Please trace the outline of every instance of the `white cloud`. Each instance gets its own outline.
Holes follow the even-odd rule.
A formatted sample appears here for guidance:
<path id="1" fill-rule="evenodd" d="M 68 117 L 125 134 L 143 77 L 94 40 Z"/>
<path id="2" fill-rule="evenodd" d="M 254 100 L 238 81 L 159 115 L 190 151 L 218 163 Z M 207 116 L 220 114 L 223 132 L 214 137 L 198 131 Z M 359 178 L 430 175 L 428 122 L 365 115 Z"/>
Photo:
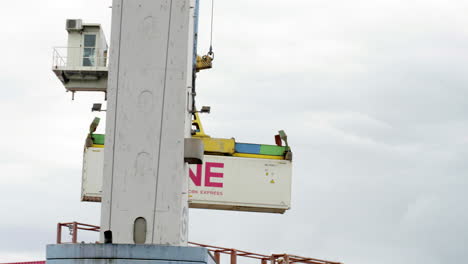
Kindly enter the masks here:
<path id="1" fill-rule="evenodd" d="M 266 253 L 284 252 L 339 261 L 346 263 L 442 263 L 459 261 L 468 257 L 465 248 L 467 240 L 466 156 L 468 125 L 466 118 L 468 46 L 467 1 L 392 1 L 388 0 L 330 1 L 252 1 L 242 0 L 234 2 L 216 2 L 214 45 L 216 56 L 213 69 L 199 74 L 197 92 L 199 105 L 212 105 L 213 114 L 202 116 L 206 132 L 215 137 L 233 137 L 242 142 L 273 143 L 273 135 L 280 129 L 286 129 L 294 152 L 293 208 L 284 215 L 255 214 L 201 210 L 191 210 L 190 240 Z M 45 243 L 54 243 L 56 222 L 76 220 L 99 225 L 99 205 L 79 202 L 82 147 L 90 121 L 96 115 L 90 112 L 91 104 L 104 99 L 100 94 L 77 94 L 74 102 L 50 70 L 51 47 L 65 45 L 64 19 L 82 17 L 85 21 L 102 23 L 109 39 L 111 1 L 49 1 L 20 1 L 5 3 L 0 11 L 0 22 L 5 26 L 2 32 L 2 58 L 0 80 L 3 88 L 0 105 L 2 135 L 0 161 L 0 207 L 3 213 L 0 219 L 0 262 L 43 259 Z M 209 4 L 202 1 L 200 32 L 200 53 L 208 49 Z"/>

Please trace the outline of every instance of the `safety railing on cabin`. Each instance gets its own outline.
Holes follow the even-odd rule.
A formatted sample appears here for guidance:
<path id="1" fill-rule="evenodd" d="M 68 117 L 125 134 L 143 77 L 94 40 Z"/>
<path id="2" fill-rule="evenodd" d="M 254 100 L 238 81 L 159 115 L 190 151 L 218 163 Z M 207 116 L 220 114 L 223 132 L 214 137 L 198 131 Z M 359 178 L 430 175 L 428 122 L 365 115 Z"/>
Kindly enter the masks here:
<path id="1" fill-rule="evenodd" d="M 108 50 L 106 49 L 91 48 L 77 47 L 54 47 L 52 57 L 52 65 L 53 69 L 56 69 L 70 67 L 87 67 L 91 68 L 96 67 L 107 67 L 108 59 Z"/>
<path id="2" fill-rule="evenodd" d="M 341 264 L 343 263 L 310 258 L 287 254 L 275 254 L 267 255 L 249 252 L 231 248 L 227 248 L 203 244 L 191 242 L 188 242 L 189 245 L 208 249 L 208 251 L 212 253 L 217 264 L 221 264 L 221 255 L 224 254 L 229 256 L 230 264 L 237 264 L 238 260 L 238 257 L 260 260 L 260 264 L 293 264 L 297 263 L 314 264 Z M 66 223 L 57 223 L 57 244 L 70 243 L 78 243 L 78 230 L 99 232 L 101 227 L 92 225 L 75 222 L 70 222 Z M 71 242 L 62 242 L 62 228 L 64 227 L 68 228 L 71 236 L 72 237 Z"/>

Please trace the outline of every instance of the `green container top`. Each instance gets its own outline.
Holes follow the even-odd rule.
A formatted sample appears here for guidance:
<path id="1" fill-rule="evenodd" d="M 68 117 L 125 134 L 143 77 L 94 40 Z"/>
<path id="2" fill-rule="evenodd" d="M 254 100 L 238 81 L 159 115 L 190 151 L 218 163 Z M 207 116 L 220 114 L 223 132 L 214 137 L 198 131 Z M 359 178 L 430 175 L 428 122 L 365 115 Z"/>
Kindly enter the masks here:
<path id="1" fill-rule="evenodd" d="M 286 148 L 285 146 L 267 145 L 261 145 L 260 148 L 260 154 L 263 155 L 268 155 L 281 156 L 285 154 Z"/>
<path id="2" fill-rule="evenodd" d="M 93 134 L 91 135 L 93 142 L 93 144 L 100 145 L 104 145 L 105 139 L 105 135 L 103 134 Z"/>

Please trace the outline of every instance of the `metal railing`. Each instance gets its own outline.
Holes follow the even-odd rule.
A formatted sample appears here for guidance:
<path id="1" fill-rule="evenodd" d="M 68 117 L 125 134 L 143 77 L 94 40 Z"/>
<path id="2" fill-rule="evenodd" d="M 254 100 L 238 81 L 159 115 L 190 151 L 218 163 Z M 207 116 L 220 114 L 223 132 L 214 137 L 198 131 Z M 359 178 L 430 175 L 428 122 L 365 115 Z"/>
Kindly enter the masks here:
<path id="1" fill-rule="evenodd" d="M 91 48 L 75 47 L 54 47 L 52 57 L 52 67 L 55 69 L 61 67 L 107 67 L 107 60 L 108 50 L 106 49 Z"/>
<path id="2" fill-rule="evenodd" d="M 242 257 L 247 258 L 261 260 L 260 264 L 292 264 L 296 263 L 315 264 L 341 264 L 343 263 L 310 258 L 287 254 L 275 254 L 267 255 L 230 248 L 226 248 L 215 246 L 191 242 L 187 244 L 194 246 L 206 248 L 209 252 L 213 253 L 214 258 L 217 264 L 221 264 L 221 254 L 229 255 L 230 260 L 230 264 L 237 264 L 238 257 Z M 62 237 L 62 227 L 68 227 L 73 240 L 67 243 L 77 243 L 77 236 L 78 230 L 82 230 L 98 232 L 100 231 L 100 227 L 76 222 L 71 222 L 67 223 L 57 223 L 57 244 L 63 244 L 61 237 Z"/>
<path id="3" fill-rule="evenodd" d="M 90 231 L 99 232 L 100 228 L 101 227 L 97 226 L 86 224 L 75 222 L 69 222 L 67 223 L 58 223 L 57 226 L 57 244 L 72 243 L 79 243 L 77 242 L 78 236 L 78 230 L 83 230 Z M 67 227 L 69 229 L 69 233 L 72 237 L 71 242 L 63 242 L 62 239 L 62 229 L 63 227 Z"/>
<path id="4" fill-rule="evenodd" d="M 242 257 L 261 260 L 261 264 L 268 264 L 269 261 L 272 264 L 289 264 L 296 263 L 319 264 L 340 264 L 342 263 L 323 260 L 312 258 L 303 257 L 294 255 L 286 254 L 277 254 L 267 255 L 249 252 L 241 250 L 208 245 L 191 242 L 188 244 L 192 245 L 206 248 L 213 253 L 216 263 L 220 264 L 221 258 L 221 254 L 225 254 L 230 255 L 230 264 L 237 264 L 237 257 Z"/>
<path id="5" fill-rule="evenodd" d="M 32 261 L 20 262 L 4 263 L 0 263 L 1 264 L 46 264 L 45 260 L 41 260 L 43 261 Z"/>

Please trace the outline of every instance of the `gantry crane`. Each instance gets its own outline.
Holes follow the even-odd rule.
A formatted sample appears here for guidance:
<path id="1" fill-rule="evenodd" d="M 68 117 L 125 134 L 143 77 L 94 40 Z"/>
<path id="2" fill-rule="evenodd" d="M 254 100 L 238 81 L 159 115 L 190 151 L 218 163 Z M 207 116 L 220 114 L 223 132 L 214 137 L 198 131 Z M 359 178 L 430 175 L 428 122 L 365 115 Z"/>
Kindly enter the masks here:
<path id="1" fill-rule="evenodd" d="M 96 134 L 99 119 L 95 118 L 90 127 L 84 150 L 82 190 L 82 201 L 102 201 L 101 240 L 106 242 L 105 231 L 113 232 L 116 243 L 143 243 L 181 245 L 186 244 L 187 224 L 187 200 L 192 208 L 200 208 L 281 213 L 290 208 L 292 163 L 292 153 L 285 133 L 281 130 L 275 137 L 275 145 L 237 143 L 234 138 L 227 139 L 210 137 L 205 133 L 199 116 L 199 112 L 209 112 L 209 108 L 204 107 L 198 112 L 195 103 L 197 73 L 213 66 L 214 53 L 211 46 L 207 55 L 197 55 L 198 18 L 199 0 L 147 1 L 133 1 L 113 0 L 112 38 L 110 50 L 99 24 L 85 24 L 79 19 L 68 19 L 65 24 L 68 35 L 68 46 L 62 49 L 54 49 L 53 71 L 69 92 L 104 92 L 107 103 L 106 134 Z M 102 110 L 100 104 L 95 104 L 93 110 Z"/>

